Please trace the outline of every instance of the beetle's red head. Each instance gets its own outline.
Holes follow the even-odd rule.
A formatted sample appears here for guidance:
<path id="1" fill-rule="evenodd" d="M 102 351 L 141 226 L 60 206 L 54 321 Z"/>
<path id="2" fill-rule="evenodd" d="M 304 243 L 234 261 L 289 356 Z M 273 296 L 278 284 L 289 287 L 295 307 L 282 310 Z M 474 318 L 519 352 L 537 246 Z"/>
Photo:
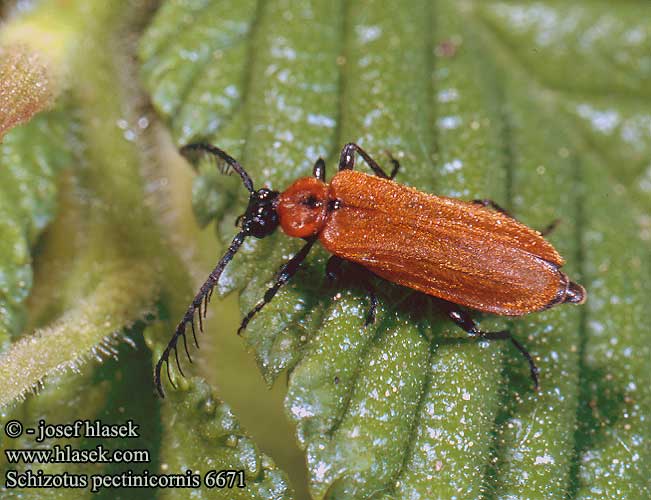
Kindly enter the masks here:
<path id="1" fill-rule="evenodd" d="M 281 227 L 288 236 L 304 238 L 317 234 L 321 231 L 325 223 L 328 205 L 328 186 L 322 181 L 313 177 L 306 177 L 297 180 L 278 197 L 277 210 Z"/>

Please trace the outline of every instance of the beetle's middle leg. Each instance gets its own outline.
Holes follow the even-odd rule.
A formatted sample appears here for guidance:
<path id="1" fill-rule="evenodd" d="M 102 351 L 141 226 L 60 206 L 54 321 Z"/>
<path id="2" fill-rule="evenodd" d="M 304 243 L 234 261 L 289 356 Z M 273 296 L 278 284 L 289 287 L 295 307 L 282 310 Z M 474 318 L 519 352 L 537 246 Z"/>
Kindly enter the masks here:
<path id="1" fill-rule="evenodd" d="M 388 151 L 386 152 L 393 166 L 391 173 L 387 174 L 381 166 L 364 150 L 358 145 L 354 143 L 349 143 L 344 146 L 341 152 L 338 170 L 340 171 L 348 169 L 353 170 L 355 161 L 355 152 L 359 153 L 367 164 L 377 176 L 388 179 L 393 179 L 396 175 L 400 167 L 399 163 Z"/>
<path id="2" fill-rule="evenodd" d="M 364 326 L 366 326 L 375 323 L 378 300 L 368 275 L 369 271 L 362 266 L 349 261 L 349 265 L 354 266 L 357 275 L 361 276 L 362 283 L 367 291 L 370 304 L 369 310 L 368 310 Z M 326 277 L 331 281 L 339 280 L 343 277 L 342 266 L 345 261 L 346 260 L 333 255 L 328 260 L 326 264 Z"/>
<path id="3" fill-rule="evenodd" d="M 517 220 L 513 215 L 494 201 L 490 199 L 474 199 L 471 203 L 481 205 L 485 207 L 490 207 L 499 212 L 515 220 Z M 556 219 L 539 231 L 542 236 L 549 235 L 556 227 L 559 223 L 561 219 Z"/>
<path id="4" fill-rule="evenodd" d="M 462 310 L 451 303 L 446 303 L 446 312 L 449 318 L 456 323 L 459 327 L 480 340 L 508 340 L 517 348 L 527 361 L 529 365 L 531 377 L 534 383 L 534 390 L 539 391 L 539 379 L 538 375 L 539 371 L 531 355 L 525 347 L 514 338 L 508 329 L 494 332 L 484 332 L 479 329 L 474 321 L 467 312 Z"/>

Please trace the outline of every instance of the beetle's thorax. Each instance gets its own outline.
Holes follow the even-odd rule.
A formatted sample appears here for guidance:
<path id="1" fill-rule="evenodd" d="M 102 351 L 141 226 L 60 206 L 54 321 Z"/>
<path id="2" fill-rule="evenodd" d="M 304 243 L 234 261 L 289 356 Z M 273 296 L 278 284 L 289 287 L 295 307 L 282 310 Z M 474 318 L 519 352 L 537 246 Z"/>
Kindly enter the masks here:
<path id="1" fill-rule="evenodd" d="M 329 185 L 314 177 L 304 177 L 296 181 L 278 196 L 276 209 L 279 217 L 280 226 L 288 236 L 304 238 L 320 233 L 325 224 L 330 200 L 330 190 Z"/>

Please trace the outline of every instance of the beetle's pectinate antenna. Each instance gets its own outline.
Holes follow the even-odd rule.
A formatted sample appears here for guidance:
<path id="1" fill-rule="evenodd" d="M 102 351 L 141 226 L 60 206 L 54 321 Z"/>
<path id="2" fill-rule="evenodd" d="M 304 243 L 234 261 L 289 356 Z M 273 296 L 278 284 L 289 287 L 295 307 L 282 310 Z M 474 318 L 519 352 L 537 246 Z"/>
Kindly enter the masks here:
<path id="1" fill-rule="evenodd" d="M 234 238 L 229 248 L 197 293 L 177 327 L 155 368 L 154 381 L 159 394 L 164 397 L 161 379 L 161 371 L 164 363 L 170 382 L 174 385 L 170 372 L 169 358 L 173 351 L 179 373 L 184 376 L 179 360 L 178 349 L 178 341 L 182 339 L 183 347 L 190 362 L 192 361 L 187 344 L 186 327 L 190 325 L 195 345 L 198 347 L 195 323 L 195 312 L 198 312 L 199 331 L 203 331 L 203 320 L 206 316 L 207 309 L 213 290 L 225 268 L 237 252 L 247 236 L 263 238 L 273 233 L 279 224 L 279 220 L 276 208 L 279 192 L 264 188 L 254 191 L 251 179 L 241 165 L 226 153 L 218 148 L 208 144 L 197 143 L 186 146 L 181 150 L 182 154 L 187 155 L 195 152 L 212 154 L 225 161 L 227 165 L 240 175 L 246 188 L 250 193 L 248 206 L 245 213 L 239 218 L 241 230 Z"/>
<path id="2" fill-rule="evenodd" d="M 164 398 L 164 392 L 162 388 L 161 375 L 162 365 L 166 365 L 167 374 L 171 384 L 176 387 L 170 374 L 169 363 L 170 354 L 174 351 L 175 360 L 180 373 L 184 376 L 178 357 L 178 341 L 182 338 L 183 346 L 189 361 L 192 362 L 187 346 L 186 327 L 190 324 L 195 344 L 198 348 L 194 316 L 198 309 L 199 330 L 203 331 L 202 315 L 205 319 L 208 302 L 212 295 L 213 290 L 225 268 L 239 249 L 247 235 L 246 231 L 241 231 L 234 238 L 227 251 L 201 287 L 191 303 L 182 319 L 177 326 L 173 335 L 155 367 L 154 382 L 160 396 Z M 202 303 L 204 308 L 202 312 Z"/>
<path id="3" fill-rule="evenodd" d="M 242 179 L 244 186 L 250 193 L 254 192 L 253 184 L 250 177 L 242 166 L 232 157 L 222 150 L 210 144 L 204 143 L 193 143 L 185 146 L 180 149 L 180 153 L 187 158 L 191 159 L 197 155 L 201 155 L 210 154 L 222 160 L 227 164 L 226 168 L 220 168 L 223 173 L 228 173 L 230 169 L 231 169 L 238 173 Z"/>

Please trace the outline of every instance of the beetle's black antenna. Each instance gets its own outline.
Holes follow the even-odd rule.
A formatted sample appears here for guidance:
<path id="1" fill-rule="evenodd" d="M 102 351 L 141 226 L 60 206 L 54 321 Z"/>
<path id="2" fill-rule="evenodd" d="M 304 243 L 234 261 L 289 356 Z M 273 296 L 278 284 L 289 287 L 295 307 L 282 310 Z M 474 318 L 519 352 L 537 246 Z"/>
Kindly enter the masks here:
<path id="1" fill-rule="evenodd" d="M 179 152 L 187 158 L 191 157 L 194 152 L 211 154 L 221 159 L 227 163 L 228 167 L 236 171 L 240 176 L 246 189 L 252 194 L 254 191 L 252 181 L 245 169 L 232 157 L 222 150 L 210 144 L 204 143 L 193 143 L 182 147 Z M 222 173 L 227 173 L 227 169 Z"/>
<path id="2" fill-rule="evenodd" d="M 170 352 L 174 351 L 176 362 L 180 373 L 184 376 L 179 360 L 178 353 L 178 343 L 180 337 L 183 341 L 183 346 L 189 361 L 192 362 L 187 346 L 186 329 L 188 322 L 191 326 L 192 332 L 195 344 L 198 348 L 194 320 L 194 314 L 198 309 L 199 329 L 203 331 L 202 315 L 205 317 L 207 306 L 212 294 L 212 292 L 226 266 L 232 259 L 242 244 L 247 234 L 244 230 L 235 236 L 227 251 L 201 287 L 188 308 L 184 316 L 178 325 L 172 337 L 155 367 L 154 382 L 160 396 L 164 398 L 164 393 L 161 380 L 161 372 L 162 366 L 165 362 L 168 378 L 172 385 L 176 387 L 170 374 L 169 361 Z M 204 305 L 204 311 L 201 310 L 202 304 Z"/>

